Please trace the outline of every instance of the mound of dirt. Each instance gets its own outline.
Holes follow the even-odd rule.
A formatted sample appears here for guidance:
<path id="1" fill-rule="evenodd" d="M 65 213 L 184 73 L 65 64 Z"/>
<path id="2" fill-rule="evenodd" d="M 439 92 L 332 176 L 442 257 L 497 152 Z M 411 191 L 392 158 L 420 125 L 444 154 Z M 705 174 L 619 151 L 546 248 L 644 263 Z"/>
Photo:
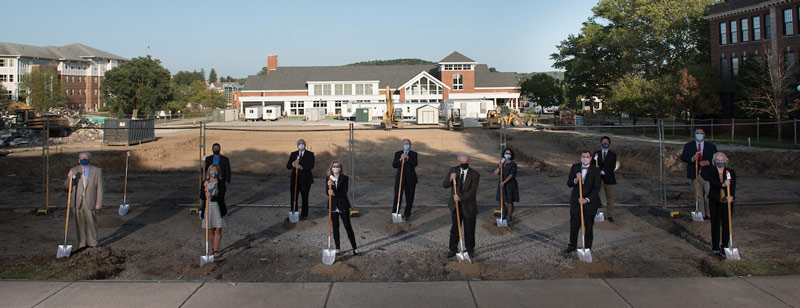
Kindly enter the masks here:
<path id="1" fill-rule="evenodd" d="M 606 274 L 610 273 L 613 269 L 613 265 L 606 260 L 602 260 L 594 259 L 592 263 L 588 263 L 577 260 L 573 260 L 570 264 L 574 269 L 569 273 L 569 277 L 574 278 L 583 278 L 602 277 Z"/>
<path id="2" fill-rule="evenodd" d="M 400 223 L 395 223 L 391 222 L 385 223 L 382 227 L 384 231 L 390 234 L 399 234 L 397 233 L 407 232 L 413 229 L 413 225 L 407 222 L 408 221 L 404 221 Z"/>
<path id="3" fill-rule="evenodd" d="M 481 225 L 482 228 L 486 231 L 492 235 L 501 235 L 512 232 L 512 227 L 498 227 L 496 223 L 496 221 L 489 221 L 482 224 Z"/>
<path id="4" fill-rule="evenodd" d="M 445 265 L 445 271 L 452 273 L 457 273 L 463 276 L 480 276 L 487 272 L 489 267 L 484 264 L 476 262 L 473 259 L 473 263 L 453 261 L 449 262 Z"/>
<path id="5" fill-rule="evenodd" d="M 200 277 L 207 276 L 214 272 L 218 267 L 217 263 L 207 263 L 201 267 L 197 263 L 190 265 L 184 266 L 182 270 L 184 276 L 188 278 L 196 278 Z"/>
<path id="6" fill-rule="evenodd" d="M 317 264 L 311 268 L 310 273 L 314 275 L 321 275 L 336 280 L 347 280 L 354 279 L 360 277 L 361 273 L 355 266 L 341 262 L 336 262 L 332 265 L 328 265 L 321 263 Z"/>
<path id="7" fill-rule="evenodd" d="M 284 222 L 283 227 L 284 230 L 295 230 L 300 231 L 312 228 L 313 227 L 318 224 L 316 222 L 308 220 L 301 220 L 296 223 L 292 223 L 287 221 Z"/>
<path id="8" fill-rule="evenodd" d="M 684 225 L 687 231 L 693 234 L 703 234 L 708 233 L 710 234 L 711 227 L 710 226 L 710 220 L 705 220 L 702 222 L 689 222 Z"/>

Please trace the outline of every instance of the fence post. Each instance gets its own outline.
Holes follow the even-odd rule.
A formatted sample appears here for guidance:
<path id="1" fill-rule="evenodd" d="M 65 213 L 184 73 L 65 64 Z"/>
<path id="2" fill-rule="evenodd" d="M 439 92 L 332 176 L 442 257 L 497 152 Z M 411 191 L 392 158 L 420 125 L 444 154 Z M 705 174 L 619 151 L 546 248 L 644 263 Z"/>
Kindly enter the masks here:
<path id="1" fill-rule="evenodd" d="M 797 142 L 797 120 L 795 117 L 794 121 L 793 126 L 794 124 L 794 143 L 796 146 Z"/>
<path id="2" fill-rule="evenodd" d="M 714 127 L 713 118 L 711 118 L 710 127 L 710 136 L 711 138 L 709 139 L 714 139 Z"/>
<path id="3" fill-rule="evenodd" d="M 692 118 L 690 120 L 690 130 L 689 135 L 690 137 L 694 135 L 695 130 L 694 125 L 694 120 L 696 119 Z"/>
<path id="4" fill-rule="evenodd" d="M 735 118 L 731 118 L 731 141 L 734 141 L 735 135 L 734 136 L 735 128 Z"/>
<path id="5" fill-rule="evenodd" d="M 355 200 L 355 182 L 356 180 L 354 162 L 354 130 L 353 123 L 349 123 L 349 144 L 350 174 L 351 178 L 350 185 L 350 201 L 353 207 L 357 206 Z"/>
<path id="6" fill-rule="evenodd" d="M 663 209 L 667 208 L 666 202 L 665 169 L 665 161 L 664 138 L 664 131 L 663 120 L 659 120 L 657 130 L 658 128 L 659 146 L 659 171 L 660 175 L 659 179 L 660 201 Z"/>
<path id="7" fill-rule="evenodd" d="M 757 127 L 757 143 L 761 142 L 760 141 L 760 118 L 758 118 L 756 119 Z"/>

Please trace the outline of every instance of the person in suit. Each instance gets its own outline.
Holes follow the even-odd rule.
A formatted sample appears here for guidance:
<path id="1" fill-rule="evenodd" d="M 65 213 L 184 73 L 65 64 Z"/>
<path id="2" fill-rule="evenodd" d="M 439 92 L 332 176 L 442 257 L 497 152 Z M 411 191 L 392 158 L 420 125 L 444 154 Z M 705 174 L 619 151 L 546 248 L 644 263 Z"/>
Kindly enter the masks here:
<path id="1" fill-rule="evenodd" d="M 220 177 L 221 180 L 226 183 L 226 186 L 230 184 L 231 180 L 231 169 L 230 165 L 229 158 L 220 154 L 221 152 L 221 147 L 219 143 L 212 144 L 212 149 L 213 155 L 207 156 L 205 159 L 205 168 L 207 173 L 210 165 L 215 165 L 219 166 L 221 172 Z"/>
<path id="2" fill-rule="evenodd" d="M 411 214 L 415 193 L 415 188 L 418 181 L 415 168 L 418 164 L 418 156 L 417 152 L 410 150 L 411 142 L 409 139 L 403 139 L 402 143 L 403 149 L 395 153 L 392 164 L 393 168 L 397 169 L 396 173 L 393 193 L 394 195 L 392 206 L 392 213 L 399 213 L 398 197 L 402 201 L 401 195 L 405 192 L 406 205 L 403 216 L 407 220 L 411 220 Z M 403 169 L 402 172 L 402 180 L 401 178 L 401 165 Z M 402 181 L 402 188 L 398 187 Z M 403 190 L 398 192 L 399 188 Z"/>
<path id="3" fill-rule="evenodd" d="M 79 242 L 77 251 L 87 248 L 94 248 L 98 245 L 97 234 L 97 230 L 96 211 L 102 209 L 103 196 L 104 192 L 103 185 L 103 172 L 101 168 L 91 165 L 92 154 L 89 152 L 81 152 L 79 155 L 79 165 L 70 169 L 67 180 L 65 182 L 65 187 L 69 188 L 70 178 L 72 178 L 72 189 L 73 193 L 68 202 L 75 214 L 78 242 Z"/>
<path id="4" fill-rule="evenodd" d="M 515 155 L 511 148 L 507 148 L 503 151 L 501 161 L 498 166 L 494 171 L 494 175 L 499 176 L 502 167 L 502 174 L 503 178 L 498 178 L 498 183 L 496 191 L 496 201 L 501 201 L 501 190 L 503 194 L 503 204 L 500 205 L 504 207 L 503 214 L 508 221 L 511 221 L 514 208 L 513 206 L 514 202 L 519 202 L 519 193 L 518 184 L 516 178 L 518 166 L 514 161 Z"/>
<path id="5" fill-rule="evenodd" d="M 209 241 L 212 246 L 212 252 L 215 257 L 219 257 L 219 246 L 221 241 L 222 229 L 227 227 L 227 222 L 225 218 L 227 212 L 227 208 L 224 200 L 226 192 L 227 184 L 222 177 L 221 167 L 213 163 L 208 169 L 207 178 L 202 187 L 200 197 L 203 201 L 203 205 L 200 210 L 200 217 L 202 218 L 201 227 L 205 229 L 207 223 L 209 223 Z M 205 201 L 208 200 L 208 214 L 205 213 Z"/>
<path id="6" fill-rule="evenodd" d="M 729 225 L 727 209 L 728 202 L 731 202 L 731 210 L 732 212 L 736 185 L 736 176 L 735 171 L 727 167 L 729 161 L 727 157 L 724 153 L 718 152 L 713 155 L 714 167 L 704 168 L 701 174 L 704 179 L 709 183 L 708 200 L 710 212 L 712 246 L 712 253 L 718 257 L 722 257 L 721 250 L 729 245 Z M 720 229 L 722 232 L 722 244 L 720 247 Z M 729 171 L 731 179 L 726 178 Z M 727 188 L 730 187 L 730 195 L 728 195 Z"/>
<path id="7" fill-rule="evenodd" d="M 305 149 L 306 143 L 304 139 L 299 139 L 297 142 L 297 146 L 298 150 L 291 153 L 286 168 L 291 170 L 290 179 L 290 202 L 294 202 L 298 196 L 293 194 L 295 193 L 295 173 L 299 176 L 297 180 L 298 187 L 297 191 L 302 198 L 302 207 L 300 215 L 300 220 L 306 220 L 308 215 L 308 198 L 311 185 L 313 182 L 313 176 L 312 172 L 315 162 L 314 153 Z"/>
<path id="8" fill-rule="evenodd" d="M 704 141 L 705 133 L 703 129 L 699 128 L 695 130 L 695 140 L 685 144 L 680 158 L 683 162 L 687 164 L 687 176 L 691 181 L 693 191 L 694 189 L 694 181 L 697 174 L 701 173 L 704 168 L 711 166 L 713 155 L 717 152 L 717 148 L 713 143 Z M 708 220 L 710 211 L 707 199 L 709 188 L 709 182 L 701 177 L 697 179 L 700 183 L 696 198 L 703 204 L 700 208 L 703 213 L 704 218 Z M 698 160 L 699 170 L 695 171 L 695 161 Z"/>
<path id="9" fill-rule="evenodd" d="M 443 187 L 447 188 L 450 196 L 448 206 L 451 212 L 452 224 L 450 232 L 448 259 L 454 256 L 458 250 L 459 234 L 457 217 L 455 203 L 458 202 L 459 208 L 459 215 L 462 221 L 465 247 L 470 257 L 474 257 L 476 219 L 477 213 L 477 207 L 476 196 L 480 178 L 478 171 L 469 167 L 470 155 L 466 153 L 459 153 L 458 158 L 459 165 L 449 169 L 448 175 L 443 182 Z M 453 195 L 453 180 L 456 180 L 456 193 Z"/>
<path id="10" fill-rule="evenodd" d="M 615 204 L 614 197 L 614 187 L 616 183 L 615 172 L 617 158 L 617 154 L 613 151 L 610 150 L 610 137 L 604 135 L 601 139 L 601 150 L 596 151 L 593 156 L 596 161 L 596 164 L 599 168 L 602 181 L 601 189 L 605 192 L 607 207 L 606 212 L 608 221 L 614 223 L 614 217 Z"/>
<path id="11" fill-rule="evenodd" d="M 342 221 L 355 256 L 359 254 L 356 243 L 355 237 L 350 218 L 349 211 L 351 205 L 347 195 L 348 191 L 349 179 L 344 173 L 341 163 L 337 161 L 333 161 L 327 173 L 327 185 L 331 188 L 327 190 L 327 195 L 331 197 L 331 220 L 337 255 L 340 250 L 339 218 Z"/>
<path id="12" fill-rule="evenodd" d="M 591 163 L 592 159 L 589 151 L 581 151 L 580 162 L 572 165 L 568 177 L 568 187 L 572 188 L 570 199 L 570 231 L 568 248 L 563 253 L 569 254 L 577 250 L 577 239 L 581 226 L 581 210 L 580 205 L 583 204 L 585 232 L 584 240 L 585 248 L 591 249 L 593 240 L 593 228 L 594 218 L 601 203 L 599 197 L 599 192 L 601 189 L 601 177 L 600 170 Z M 583 182 L 582 189 L 582 197 L 579 192 L 580 186 L 579 180 Z"/>

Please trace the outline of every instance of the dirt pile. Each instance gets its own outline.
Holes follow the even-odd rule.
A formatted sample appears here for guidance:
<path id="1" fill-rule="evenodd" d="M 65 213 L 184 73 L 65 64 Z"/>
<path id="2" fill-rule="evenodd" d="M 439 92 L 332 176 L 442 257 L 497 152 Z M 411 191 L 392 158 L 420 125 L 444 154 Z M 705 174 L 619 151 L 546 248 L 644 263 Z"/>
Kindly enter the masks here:
<path id="1" fill-rule="evenodd" d="M 309 220 L 302 220 L 295 223 L 293 223 L 286 221 L 283 224 L 283 229 L 288 231 L 289 230 L 295 230 L 299 231 L 306 230 L 312 228 L 317 225 L 317 223 L 313 221 Z"/>
<path id="2" fill-rule="evenodd" d="M 355 266 L 341 262 L 337 262 L 332 265 L 328 265 L 320 263 L 313 266 L 309 272 L 313 275 L 319 275 L 324 276 L 330 279 L 337 280 L 349 280 L 357 278 L 362 274 Z"/>
<path id="3" fill-rule="evenodd" d="M 484 222 L 481 226 L 483 229 L 492 235 L 502 235 L 507 233 L 512 232 L 512 227 L 498 227 L 495 220 Z"/>
<path id="4" fill-rule="evenodd" d="M 413 225 L 406 221 L 404 221 L 400 223 L 386 222 L 382 227 L 385 232 L 393 235 L 396 234 L 406 232 L 413 230 Z"/>
<path id="5" fill-rule="evenodd" d="M 613 270 L 613 265 L 606 260 L 602 259 L 594 259 L 592 263 L 588 263 L 577 260 L 573 260 L 570 265 L 573 267 L 572 271 L 567 275 L 571 278 L 584 278 L 603 277 L 612 272 Z"/>

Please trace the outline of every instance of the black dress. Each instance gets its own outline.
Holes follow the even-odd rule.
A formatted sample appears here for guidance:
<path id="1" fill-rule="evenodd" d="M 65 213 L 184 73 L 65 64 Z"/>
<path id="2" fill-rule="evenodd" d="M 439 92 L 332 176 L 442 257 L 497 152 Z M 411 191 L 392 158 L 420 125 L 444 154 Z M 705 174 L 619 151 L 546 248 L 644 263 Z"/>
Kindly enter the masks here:
<path id="1" fill-rule="evenodd" d="M 504 165 L 502 172 L 503 179 L 502 180 L 507 179 L 509 175 L 513 175 L 513 178 L 505 184 L 504 190 L 505 194 L 503 196 L 503 202 L 507 203 L 519 201 L 519 194 L 518 185 L 516 177 L 518 168 L 516 163 L 514 161 L 510 161 Z M 498 177 L 496 193 L 496 201 L 500 202 L 500 185 L 501 179 Z"/>

